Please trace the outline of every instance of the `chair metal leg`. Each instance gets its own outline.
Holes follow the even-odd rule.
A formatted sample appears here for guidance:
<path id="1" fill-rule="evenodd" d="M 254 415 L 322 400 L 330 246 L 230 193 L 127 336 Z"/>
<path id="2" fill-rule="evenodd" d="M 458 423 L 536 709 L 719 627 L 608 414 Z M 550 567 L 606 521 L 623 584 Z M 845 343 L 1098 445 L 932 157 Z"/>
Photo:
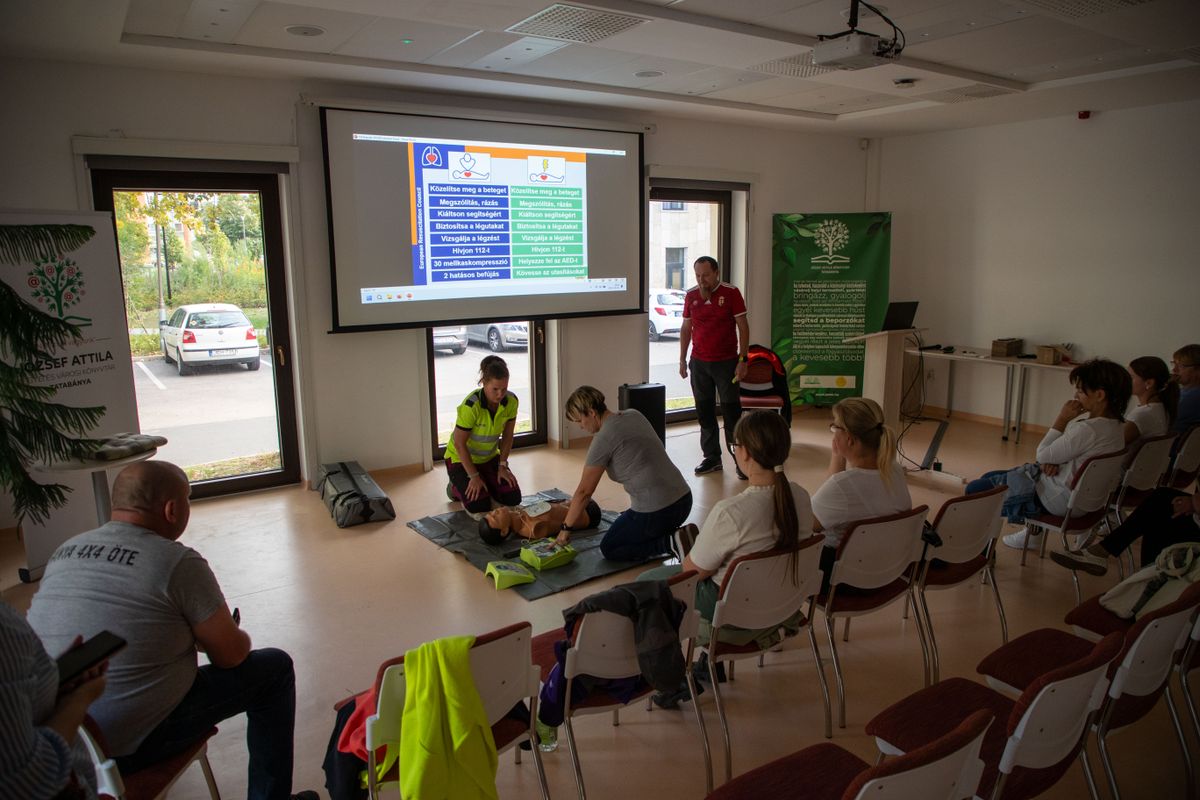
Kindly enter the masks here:
<path id="1" fill-rule="evenodd" d="M 1198 713 L 1196 704 L 1191 692 L 1189 677 L 1189 671 L 1185 670 L 1189 659 L 1190 646 L 1185 652 L 1183 661 L 1180 667 L 1180 681 L 1186 706 L 1189 712 L 1197 738 L 1200 739 L 1200 713 Z"/>
<path id="2" fill-rule="evenodd" d="M 1009 774 L 1001 772 L 999 775 L 993 789 L 990 800 L 1000 800 Z"/>
<path id="3" fill-rule="evenodd" d="M 519 746 L 513 749 L 514 755 L 514 764 L 518 765 L 522 765 L 521 749 Z M 529 739 L 532 749 L 537 749 L 540 740 L 535 736 L 530 736 Z"/>
<path id="4" fill-rule="evenodd" d="M 827 739 L 832 737 L 831 711 L 830 704 L 830 695 L 814 629 L 811 623 L 812 617 L 810 609 L 808 633 L 823 699 L 824 721 L 824 732 Z"/>
<path id="5" fill-rule="evenodd" d="M 838 724 L 839 728 L 845 728 L 845 699 L 844 682 L 839 658 L 836 646 L 836 637 L 833 623 L 828 615 L 825 615 L 825 624 L 833 661 L 838 701 Z"/>
<path id="6" fill-rule="evenodd" d="M 1081 590 L 1077 570 L 1071 570 L 1076 607 L 1082 603 Z"/>
<path id="7" fill-rule="evenodd" d="M 1111 758 L 1109 754 L 1106 739 L 1108 722 L 1111 717 L 1114 706 L 1112 702 L 1107 702 L 1096 730 L 1096 738 L 1101 760 L 1109 786 L 1111 797 L 1115 800 L 1120 800 L 1120 795 L 1115 773 Z"/>
<path id="8" fill-rule="evenodd" d="M 1086 741 L 1086 731 L 1085 734 L 1085 740 L 1080 750 L 1080 759 L 1081 765 L 1085 774 L 1085 778 L 1091 800 L 1100 800 L 1100 798 L 1087 752 Z"/>
<path id="9" fill-rule="evenodd" d="M 209 760 L 207 756 L 207 752 L 203 752 L 198 759 L 206 782 L 208 787 L 211 800 L 221 800 L 219 791 L 214 778 Z"/>
<path id="10" fill-rule="evenodd" d="M 1002 635 L 1003 643 L 1008 644 L 1008 631 L 1006 617 L 999 591 L 994 572 L 994 557 L 992 563 L 988 564 L 984 571 L 990 585 L 993 593 L 1002 630 Z"/>
<path id="11" fill-rule="evenodd" d="M 1169 677 L 1166 688 L 1166 703 L 1175 732 L 1183 755 L 1186 778 L 1187 792 L 1187 797 L 1196 797 L 1193 763 L 1183 728 L 1177 709 Z"/>
<path id="12" fill-rule="evenodd" d="M 619 708 L 613 709 L 612 716 L 612 726 L 617 728 L 620 724 L 619 713 Z"/>
<path id="13" fill-rule="evenodd" d="M 918 624 L 920 624 L 920 618 L 923 614 L 925 628 L 928 639 L 928 652 L 927 661 L 931 667 L 927 671 L 925 686 L 931 685 L 929 678 L 931 673 L 933 683 L 940 682 L 940 657 L 934 633 L 931 616 L 923 587 L 918 593 L 920 607 L 918 615 Z"/>
<path id="14" fill-rule="evenodd" d="M 1041 540 L 1039 551 L 1039 558 L 1044 559 L 1050 534 L 1050 530 L 1043 530 Z M 1065 531 L 1062 531 L 1064 549 L 1066 549 L 1066 535 Z"/>
<path id="15" fill-rule="evenodd" d="M 911 598 L 906 595 L 902 614 L 902 619 L 907 620 L 909 617 L 909 609 Z"/>
<path id="16" fill-rule="evenodd" d="M 727 680 L 731 682 L 735 679 L 735 666 L 736 662 L 731 660 L 727 664 L 726 672 L 727 674 Z M 713 681 L 716 680 L 714 675 Z M 711 659 L 710 664 L 711 666 Z"/>
<path id="17" fill-rule="evenodd" d="M 1023 568 L 1026 564 L 1029 540 L 1029 539 L 1032 534 L 1033 527 L 1027 524 L 1025 530 L 1026 535 L 1022 544 L 1022 551 L 1020 564 Z"/>
<path id="18" fill-rule="evenodd" d="M 580 763 L 570 715 L 568 714 L 564 719 L 564 725 L 567 735 L 568 747 L 571 757 L 580 800 L 586 800 L 586 796 L 583 777 Z"/>
<path id="19" fill-rule="evenodd" d="M 725 782 L 729 781 L 732 775 L 731 762 L 731 741 L 727 719 L 716 673 L 716 661 L 710 654 L 708 668 L 714 696 L 714 700 L 722 730 L 724 747 L 725 769 Z M 697 700 L 693 700 L 694 705 Z"/>
<path id="20" fill-rule="evenodd" d="M 849 641 L 849 634 L 851 619 L 850 617 L 846 617 L 844 621 L 843 639 L 844 643 Z"/>
<path id="21" fill-rule="evenodd" d="M 883 763 L 886 757 L 886 754 L 882 752 L 879 752 L 874 763 L 874 766 L 877 766 Z"/>
<path id="22" fill-rule="evenodd" d="M 711 753 L 703 713 L 700 707 L 694 673 L 690 661 L 684 675 L 692 698 L 692 705 L 702 740 L 705 763 L 706 783 L 706 792 L 711 793 L 713 789 L 713 773 Z"/>
<path id="23" fill-rule="evenodd" d="M 760 653 L 757 662 L 759 669 L 763 668 L 764 664 L 765 653 Z"/>
<path id="24" fill-rule="evenodd" d="M 531 725 L 528 736 L 531 746 L 532 755 L 542 794 L 543 800 L 550 800 L 548 785 L 539 747 L 539 738 L 537 734 L 535 725 Z M 538 697 L 534 695 L 529 699 L 531 721 L 537 721 L 538 706 Z M 515 758 L 515 763 L 521 764 L 521 749 L 518 745 L 514 748 Z"/>

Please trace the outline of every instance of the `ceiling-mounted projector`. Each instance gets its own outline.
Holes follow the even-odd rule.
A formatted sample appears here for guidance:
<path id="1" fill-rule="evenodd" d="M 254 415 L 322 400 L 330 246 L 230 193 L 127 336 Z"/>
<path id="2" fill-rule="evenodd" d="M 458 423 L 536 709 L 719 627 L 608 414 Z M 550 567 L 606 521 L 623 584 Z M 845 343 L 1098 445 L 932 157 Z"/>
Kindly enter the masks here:
<path id="1" fill-rule="evenodd" d="M 817 42 L 812 49 L 812 63 L 817 66 L 846 70 L 857 70 L 886 64 L 895 59 L 898 54 L 893 41 L 884 40 L 880 37 L 872 34 L 856 31 L 851 31 L 832 38 Z"/>

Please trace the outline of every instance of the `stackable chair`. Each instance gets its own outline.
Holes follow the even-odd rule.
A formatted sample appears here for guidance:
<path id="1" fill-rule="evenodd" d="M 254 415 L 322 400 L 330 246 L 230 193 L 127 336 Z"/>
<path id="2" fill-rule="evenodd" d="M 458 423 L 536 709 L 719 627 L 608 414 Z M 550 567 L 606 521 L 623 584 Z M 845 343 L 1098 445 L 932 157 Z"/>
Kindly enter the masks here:
<path id="1" fill-rule="evenodd" d="M 991 587 L 1000 621 L 1003 643 L 1008 641 L 1007 623 L 994 572 L 996 539 L 1000 533 L 1003 519 L 999 513 L 1008 487 L 998 486 L 988 491 L 949 499 L 940 509 L 931 526 L 941 541 L 940 545 L 927 549 L 915 593 L 919 603 L 917 614 L 919 625 L 922 615 L 929 646 L 930 659 L 926 667 L 926 686 L 940 679 L 940 660 L 931 616 L 926 599 L 926 591 L 948 589 L 962 584 L 981 574 Z"/>
<path id="2" fill-rule="evenodd" d="M 619 725 L 619 710 L 650 693 L 649 687 L 625 701 L 603 692 L 594 692 L 577 705 L 571 702 L 572 687 L 575 680 L 583 676 L 605 679 L 621 679 L 642 675 L 638 661 L 632 621 L 627 617 L 605 611 L 586 613 L 578 622 L 574 632 L 574 639 L 565 654 L 566 699 L 564 725 L 580 799 L 586 800 L 585 786 L 573 724 L 573 717 L 612 711 L 614 726 Z M 697 698 L 698 694 L 691 666 L 700 617 L 695 608 L 695 589 L 699 579 L 693 570 L 672 577 L 668 583 L 674 596 L 688 606 L 679 627 L 679 638 L 685 649 L 685 678 L 692 697 Z M 703 715 L 697 702 L 692 702 L 703 748 L 706 774 L 706 790 L 711 791 L 713 783 L 711 759 Z M 551 632 L 551 636 L 561 636 L 561 632 Z"/>
<path id="3" fill-rule="evenodd" d="M 492 732 L 498 754 L 514 749 L 516 763 L 521 763 L 520 741 L 530 741 L 543 800 L 548 800 L 549 794 L 540 754 L 535 726 L 540 679 L 539 669 L 531 661 L 531 624 L 523 621 L 477 637 L 470 651 L 470 668 Z M 374 800 L 379 797 L 381 789 L 399 784 L 398 763 L 382 778 L 377 777 L 376 750 L 382 746 L 399 747 L 402 734 L 401 728 L 405 697 L 404 656 L 381 663 L 376 680 L 377 712 L 366 720 L 365 731 L 368 754 L 367 771 L 369 797 Z M 528 724 L 506 717 L 513 707 L 523 701 L 531 710 Z"/>
<path id="4" fill-rule="evenodd" d="M 1109 499 L 1120 483 L 1122 464 L 1126 451 L 1122 450 L 1096 456 L 1086 460 L 1075 473 L 1070 484 L 1071 491 L 1066 513 L 1061 516 L 1050 514 L 1027 517 L 1025 521 L 1029 534 L 1036 528 L 1047 534 L 1051 531 L 1061 532 L 1065 544 L 1067 534 L 1076 534 L 1084 537 L 1103 521 L 1107 512 Z M 1029 538 L 1027 534 L 1022 548 L 1021 565 L 1025 566 Z M 1048 536 L 1043 536 L 1040 555 L 1044 557 Z M 1078 602 L 1078 583 L 1076 578 L 1076 590 Z"/>
<path id="5" fill-rule="evenodd" d="M 95 769 L 98 793 L 119 800 L 158 800 L 165 797 L 170 789 L 194 761 L 199 763 L 205 778 L 211 800 L 220 800 L 220 796 L 207 755 L 207 743 L 218 731 L 214 726 L 199 740 L 184 750 L 157 763 L 122 777 L 114 760 L 105 755 L 106 746 L 99 728 L 91 717 L 87 716 L 79 729 L 79 733 Z"/>
<path id="6" fill-rule="evenodd" d="M 1178 673 L 1185 705 L 1188 711 L 1196 737 L 1200 740 L 1200 717 L 1190 684 L 1190 672 L 1200 666 L 1200 613 L 1193 622 L 1188 642 L 1183 651 L 1175 667 Z"/>
<path id="7" fill-rule="evenodd" d="M 1118 525 L 1125 521 L 1125 509 L 1137 506 L 1149 496 L 1166 478 L 1170 469 L 1172 447 L 1177 438 L 1173 433 L 1159 436 L 1147 437 L 1132 444 L 1126 458 L 1120 484 L 1109 507 L 1109 512 L 1104 521 L 1105 527 L 1111 530 L 1114 516 Z M 1124 578 L 1124 565 L 1122 556 L 1117 558 L 1120 575 Z M 1127 550 L 1131 563 L 1133 558 L 1131 550 Z M 1076 576 L 1077 598 L 1078 603 L 1078 581 Z"/>
<path id="8" fill-rule="evenodd" d="M 719 641 L 720 630 L 731 627 L 756 630 L 777 626 L 808 605 L 807 612 L 800 621 L 807 631 L 823 699 L 825 737 L 832 737 L 829 693 L 813 628 L 813 603 L 821 585 L 822 575 L 819 564 L 824 536 L 818 535 L 805 539 L 795 551 L 772 550 L 740 557 L 731 563 L 722 582 L 712 621 L 712 637 L 706 647 L 711 683 L 724 738 L 725 781 L 732 776 L 730 730 L 717 672 L 719 662 L 731 662 L 730 676 L 732 681 L 732 661 L 755 657 L 761 658 L 764 652 L 756 640 L 740 646 Z M 793 553 L 796 559 L 795 581 L 791 567 Z"/>
<path id="9" fill-rule="evenodd" d="M 707 800 L 761 800 L 765 798 L 801 797 L 809 800 L 959 800 L 972 797 L 983 768 L 979 753 L 993 716 L 989 711 L 981 710 L 970 715 L 948 733 L 913 751 L 872 767 L 845 749 L 830 743 L 821 743 L 763 765 L 725 784 L 708 796 Z"/>
<path id="10" fill-rule="evenodd" d="M 1105 637 L 1122 637 L 1122 649 L 1108 669 L 1109 684 L 1103 706 L 1093 723 L 1102 763 L 1113 799 L 1119 800 L 1120 794 L 1108 746 L 1108 735 L 1145 717 L 1166 691 L 1168 709 L 1184 759 L 1190 796 L 1194 796 L 1191 760 L 1182 726 L 1170 691 L 1170 676 L 1193 628 L 1193 620 L 1200 605 L 1200 584 L 1192 584 L 1175 602 L 1143 615 L 1123 633 L 1110 633 Z M 1087 639 L 1060 630 L 1042 629 L 1022 636 L 991 654 L 977 668 L 996 689 L 1012 693 L 1023 691 L 1038 671 L 1057 668 L 1091 649 L 1094 644 Z"/>
<path id="11" fill-rule="evenodd" d="M 784 398 L 774 393 L 774 369 L 769 360 L 764 358 L 757 358 L 747 361 L 746 377 L 739 383 L 739 400 L 743 411 L 754 410 L 772 410 L 782 415 L 785 403 Z"/>
<path id="12" fill-rule="evenodd" d="M 1200 425 L 1195 425 L 1178 436 L 1178 445 L 1172 462 L 1170 474 L 1166 482 L 1168 487 L 1180 490 L 1187 490 L 1200 474 Z"/>
<path id="13" fill-rule="evenodd" d="M 923 548 L 922 535 L 927 506 L 923 505 L 911 510 L 894 515 L 857 521 L 851 524 L 839 544 L 836 559 L 831 569 L 829 589 L 818 596 L 817 605 L 822 609 L 835 672 L 838 698 L 838 726 L 845 728 L 845 686 L 835 639 L 835 628 L 837 619 L 845 619 L 847 636 L 850 618 L 874 612 L 899 600 L 912 601 L 911 593 L 917 581 Z M 925 665 L 930 662 L 922 624 L 918 623 L 917 630 Z"/>
<path id="14" fill-rule="evenodd" d="M 1089 722 L 1102 703 L 1108 684 L 1107 670 L 1122 648 L 1122 635 L 1114 633 L 1089 648 L 1082 657 L 1038 675 L 1015 700 L 992 688 L 963 678 L 950 678 L 919 691 L 885 709 L 866 725 L 866 733 L 875 738 L 882 757 L 910 752 L 935 739 L 978 710 L 991 711 L 998 721 L 988 729 L 980 754 L 985 765 L 975 796 L 992 800 L 1022 800 L 1039 795 L 1060 780 L 1077 758 L 1082 762 L 1092 800 L 1099 800 L 1084 746 Z M 1003 647 L 1012 647 L 1019 639 Z"/>

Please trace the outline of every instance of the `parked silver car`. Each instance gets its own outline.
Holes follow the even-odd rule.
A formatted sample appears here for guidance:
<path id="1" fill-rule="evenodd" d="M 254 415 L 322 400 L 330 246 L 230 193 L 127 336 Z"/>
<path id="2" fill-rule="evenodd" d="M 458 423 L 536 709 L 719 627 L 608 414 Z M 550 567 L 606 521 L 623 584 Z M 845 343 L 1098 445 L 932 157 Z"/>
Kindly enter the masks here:
<path id="1" fill-rule="evenodd" d="M 452 354 L 457 355 L 464 353 L 468 346 L 466 326 L 442 326 L 433 328 L 433 350 L 449 350 Z"/>
<path id="2" fill-rule="evenodd" d="M 524 322 L 496 322 L 484 324 L 467 326 L 467 338 L 470 343 L 486 345 L 494 352 L 517 348 L 522 349 L 526 348 L 528 344 L 528 324 Z"/>

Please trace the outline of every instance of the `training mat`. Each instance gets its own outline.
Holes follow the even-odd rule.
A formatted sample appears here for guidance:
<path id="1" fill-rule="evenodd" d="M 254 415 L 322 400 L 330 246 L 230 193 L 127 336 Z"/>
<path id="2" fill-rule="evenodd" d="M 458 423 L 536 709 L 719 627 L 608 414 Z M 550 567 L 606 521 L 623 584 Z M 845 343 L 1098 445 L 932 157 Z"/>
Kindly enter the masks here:
<path id="1" fill-rule="evenodd" d="M 515 592 L 528 600 L 539 599 L 593 579 L 625 570 L 643 563 L 661 560 L 656 558 L 641 562 L 615 561 L 604 558 L 599 547 L 603 535 L 617 516 L 617 512 L 603 510 L 601 522 L 597 529 L 571 533 L 571 545 L 578 551 L 575 559 L 567 565 L 542 572 L 533 569 L 535 581 L 503 590 Z M 482 574 L 489 562 L 501 560 L 520 562 L 519 549 L 527 540 L 513 536 L 501 545 L 488 545 L 479 538 L 477 522 L 463 509 L 407 522 L 408 526 L 425 538 L 437 545 L 465 557 L 467 561 L 481 572 L 481 579 L 491 582 L 491 578 Z M 522 497 L 522 504 L 543 500 L 547 501 L 568 500 L 571 496 L 555 488 Z"/>

